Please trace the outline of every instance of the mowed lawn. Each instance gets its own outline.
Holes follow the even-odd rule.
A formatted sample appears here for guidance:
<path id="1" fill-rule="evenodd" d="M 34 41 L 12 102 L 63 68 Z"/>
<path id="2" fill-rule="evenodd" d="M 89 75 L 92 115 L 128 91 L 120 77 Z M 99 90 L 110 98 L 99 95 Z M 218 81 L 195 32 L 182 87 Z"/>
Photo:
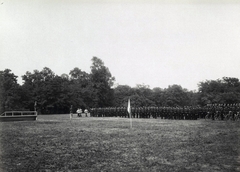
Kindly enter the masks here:
<path id="1" fill-rule="evenodd" d="M 194 172 L 198 171 L 211 172 L 228 172 L 240 171 L 240 121 L 184 120 L 139 119 L 132 119 L 133 128 L 130 130 L 130 122 L 128 118 L 101 118 L 85 117 L 69 120 L 69 115 L 39 115 L 37 121 L 27 122 L 0 122 L 0 172 L 19 171 L 28 172 L 37 171 L 84 171 L 88 172 L 95 171 L 97 172 L 102 171 L 114 172 L 118 171 L 131 172 L 163 172 L 167 171 Z"/>

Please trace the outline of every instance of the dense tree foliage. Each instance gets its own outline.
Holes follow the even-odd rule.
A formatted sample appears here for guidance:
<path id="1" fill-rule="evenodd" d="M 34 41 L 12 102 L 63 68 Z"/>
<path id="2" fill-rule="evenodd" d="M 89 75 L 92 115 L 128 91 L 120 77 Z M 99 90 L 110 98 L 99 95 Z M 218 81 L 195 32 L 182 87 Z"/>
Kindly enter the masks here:
<path id="1" fill-rule="evenodd" d="M 113 100 L 114 92 L 112 88 L 115 78 L 113 77 L 112 76 L 109 70 L 104 64 L 102 60 L 96 57 L 93 57 L 92 59 L 91 74 L 91 81 L 93 85 L 94 90 L 96 94 L 97 99 L 96 100 L 96 106 L 101 107 L 112 106 L 113 104 Z"/>
<path id="2" fill-rule="evenodd" d="M 46 67 L 41 70 L 35 70 L 32 72 L 27 71 L 22 77 L 24 82 L 22 86 L 17 83 L 17 76 L 12 73 L 10 69 L 5 69 L 4 71 L 0 71 L 0 111 L 1 113 L 8 110 L 34 110 L 34 103 L 37 102 L 37 109 L 39 113 L 47 114 L 60 113 L 69 113 L 69 109 L 72 104 L 74 112 L 78 108 L 87 109 L 94 107 L 127 106 L 127 101 L 130 97 L 132 106 L 138 107 L 141 106 L 184 106 L 214 104 L 231 104 L 240 102 L 240 83 L 238 78 L 225 77 L 217 80 L 207 80 L 199 83 L 199 88 L 198 92 L 189 91 L 183 88 L 179 85 L 171 85 L 164 89 L 158 87 L 151 89 L 148 85 L 140 84 L 133 88 L 127 85 L 119 85 L 113 88 L 113 86 L 115 79 L 102 60 L 96 57 L 92 58 L 91 72 L 88 73 L 76 67 L 67 74 L 65 73 L 59 76 L 54 73 L 50 68 Z"/>
<path id="3" fill-rule="evenodd" d="M 181 106 L 194 105 L 194 104 L 191 100 L 192 97 L 194 93 L 190 92 L 178 85 L 172 85 L 165 89 L 157 88 L 150 89 L 148 85 L 142 85 L 138 84 L 135 88 L 132 88 L 128 86 L 119 85 L 114 89 L 115 105 L 125 105 L 128 98 L 130 98 L 133 106 Z"/>
<path id="4" fill-rule="evenodd" d="M 222 79 L 214 80 L 208 80 L 204 82 L 200 82 L 199 85 L 199 101 L 198 99 L 199 104 L 203 105 L 204 104 L 228 104 L 239 103 L 240 101 L 240 84 L 239 79 L 235 78 L 227 77 L 223 77 Z"/>
<path id="5" fill-rule="evenodd" d="M 22 90 L 18 83 L 17 82 L 17 76 L 12 73 L 10 69 L 5 69 L 4 71 L 0 71 L 0 112 L 7 111 L 13 109 L 21 109 L 21 102 L 23 94 Z"/>

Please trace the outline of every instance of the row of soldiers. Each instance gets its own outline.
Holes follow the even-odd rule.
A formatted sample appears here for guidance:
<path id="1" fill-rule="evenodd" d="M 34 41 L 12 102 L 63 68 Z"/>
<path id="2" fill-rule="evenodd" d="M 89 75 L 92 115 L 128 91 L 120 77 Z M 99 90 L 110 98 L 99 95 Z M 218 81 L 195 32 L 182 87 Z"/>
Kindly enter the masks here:
<path id="1" fill-rule="evenodd" d="M 182 107 L 148 107 L 142 106 L 144 107 L 131 107 L 131 117 L 134 118 L 152 118 L 171 119 L 187 119 L 191 120 L 195 119 L 195 121 L 198 117 L 196 108 L 186 107 L 180 108 Z M 106 108 L 92 108 L 90 111 L 91 116 L 96 117 L 130 117 L 130 115 L 128 112 L 126 107 L 108 107 Z"/>
<path id="2" fill-rule="evenodd" d="M 206 116 L 210 116 L 210 118 L 214 120 L 216 116 L 216 114 L 222 114 L 223 119 L 225 115 L 230 113 L 228 112 L 232 112 L 233 114 L 237 114 L 237 112 L 240 112 L 240 104 L 209 104 L 203 107 L 197 106 L 172 107 L 145 107 L 147 106 L 139 107 L 131 107 L 131 116 L 133 118 L 154 118 L 169 119 L 190 120 L 195 120 L 199 118 L 205 118 Z M 124 118 L 130 117 L 130 115 L 128 111 L 127 112 L 127 107 L 107 107 L 103 108 L 91 108 L 90 111 L 90 115 L 93 117 L 126 117 Z"/>
<path id="3" fill-rule="evenodd" d="M 230 119 L 235 120 L 239 120 L 240 118 L 240 103 L 237 103 L 233 104 L 208 104 L 207 106 L 209 110 L 208 111 L 206 117 L 205 115 L 205 119 L 208 118 L 213 120 L 217 119 L 222 120 L 226 120 Z"/>

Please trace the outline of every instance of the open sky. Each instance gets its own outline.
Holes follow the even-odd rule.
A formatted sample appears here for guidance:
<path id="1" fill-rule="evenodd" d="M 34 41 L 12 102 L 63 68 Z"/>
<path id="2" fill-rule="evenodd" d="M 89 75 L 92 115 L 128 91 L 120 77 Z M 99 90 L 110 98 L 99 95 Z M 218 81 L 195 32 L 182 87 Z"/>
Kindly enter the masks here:
<path id="1" fill-rule="evenodd" d="M 177 84 L 189 90 L 197 90 L 200 81 L 221 79 L 223 76 L 240 78 L 240 1 L 223 0 L 215 1 L 192 0 L 187 1 L 181 0 L 176 1 L 148 0 L 121 0 L 116 1 L 104 0 L 100 1 L 94 0 L 20 0 L 0 0 L 0 70 L 11 69 L 13 73 L 19 77 L 17 82 L 22 83 L 21 76 L 28 71 L 32 72 L 36 69 L 40 71 L 45 67 L 49 67 L 57 76 L 69 72 L 76 67 L 90 74 L 91 59 L 94 55 L 102 60 L 116 79 L 116 84 L 134 86 L 141 84 L 149 85 L 151 89 L 157 87 L 166 88 L 170 85 Z"/>

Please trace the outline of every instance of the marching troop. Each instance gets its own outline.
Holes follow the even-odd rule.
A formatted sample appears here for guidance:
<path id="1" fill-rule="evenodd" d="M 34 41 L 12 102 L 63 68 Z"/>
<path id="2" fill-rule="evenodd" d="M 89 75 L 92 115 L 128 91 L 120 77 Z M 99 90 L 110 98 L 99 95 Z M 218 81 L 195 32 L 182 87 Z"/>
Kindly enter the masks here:
<path id="1" fill-rule="evenodd" d="M 172 107 L 154 107 L 156 106 L 148 107 L 145 106 L 141 107 L 131 107 L 131 117 L 134 118 L 159 118 L 164 119 L 187 120 L 196 120 L 200 118 L 204 119 L 221 120 L 240 120 L 240 104 L 209 104 L 203 107 L 197 106 Z M 103 108 L 92 108 L 88 111 L 90 111 L 90 116 L 93 117 L 122 117 L 126 118 L 130 117 L 130 115 L 127 110 L 127 107 L 107 107 Z"/>

